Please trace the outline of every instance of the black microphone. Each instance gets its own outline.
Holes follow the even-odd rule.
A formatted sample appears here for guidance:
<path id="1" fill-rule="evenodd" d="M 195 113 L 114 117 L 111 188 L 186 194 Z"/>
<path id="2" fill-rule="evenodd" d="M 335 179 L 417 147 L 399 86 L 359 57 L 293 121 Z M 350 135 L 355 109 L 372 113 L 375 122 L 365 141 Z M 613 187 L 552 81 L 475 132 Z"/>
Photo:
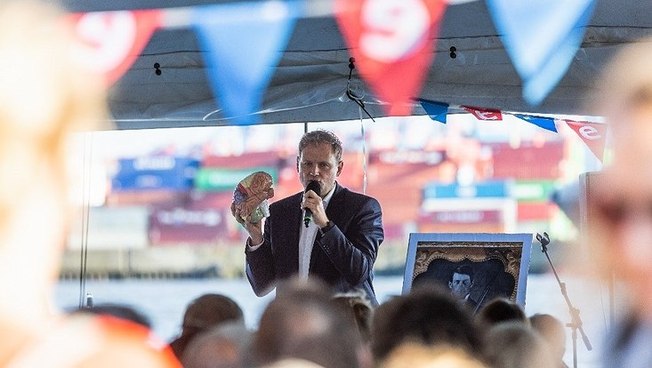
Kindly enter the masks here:
<path id="1" fill-rule="evenodd" d="M 307 185 L 304 191 L 304 193 L 305 193 L 311 190 L 315 192 L 316 194 L 320 195 L 320 185 L 318 181 L 311 180 Z M 312 220 L 313 215 L 310 209 L 305 207 L 304 212 L 304 219 L 303 219 L 305 227 L 307 228 Z"/>

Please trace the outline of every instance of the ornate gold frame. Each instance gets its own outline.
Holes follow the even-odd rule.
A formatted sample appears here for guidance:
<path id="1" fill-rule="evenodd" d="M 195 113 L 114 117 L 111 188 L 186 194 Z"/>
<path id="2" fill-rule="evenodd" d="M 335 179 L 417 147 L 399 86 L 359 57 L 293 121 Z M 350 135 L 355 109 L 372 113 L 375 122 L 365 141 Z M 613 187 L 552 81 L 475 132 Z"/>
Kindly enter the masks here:
<path id="1" fill-rule="evenodd" d="M 480 263 L 492 260 L 498 260 L 504 266 L 504 271 L 512 276 L 516 282 L 509 298 L 525 305 L 525 294 L 532 238 L 532 234 L 483 234 L 461 233 L 456 234 L 450 233 L 412 233 L 410 237 L 404 277 L 403 293 L 409 292 L 415 278 L 427 270 L 433 260 L 440 259 L 452 262 L 470 261 L 474 263 Z"/>

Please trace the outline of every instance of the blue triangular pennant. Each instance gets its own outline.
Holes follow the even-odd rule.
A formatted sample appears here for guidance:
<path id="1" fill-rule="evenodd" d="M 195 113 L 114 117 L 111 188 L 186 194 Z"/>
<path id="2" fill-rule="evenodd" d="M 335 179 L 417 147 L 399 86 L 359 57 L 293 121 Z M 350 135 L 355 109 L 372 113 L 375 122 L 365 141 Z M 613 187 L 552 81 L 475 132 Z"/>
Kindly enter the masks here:
<path id="1" fill-rule="evenodd" d="M 196 29 L 200 43 L 207 52 L 205 57 L 208 76 L 211 85 L 227 118 L 232 118 L 237 125 L 249 125 L 257 123 L 260 117 L 254 113 L 261 109 L 264 93 L 271 79 L 273 70 L 280 59 L 288 41 L 299 13 L 299 2 L 292 1 L 286 2 L 250 2 L 200 6 L 193 9 L 192 22 Z"/>
<path id="2" fill-rule="evenodd" d="M 556 133 L 557 129 L 555 123 L 555 119 L 546 117 L 528 115 L 520 114 L 513 114 L 518 118 L 545 129 Z"/>
<path id="3" fill-rule="evenodd" d="M 531 106 L 540 104 L 566 73 L 583 38 L 585 28 L 593 11 L 595 0 L 488 0 L 487 4 L 506 49 L 519 75 L 523 81 L 523 97 Z"/>
<path id="4" fill-rule="evenodd" d="M 447 120 L 447 116 L 448 110 L 449 105 L 445 103 L 433 101 L 428 100 L 419 98 L 418 100 L 423 108 L 432 120 L 434 120 L 446 124 Z"/>

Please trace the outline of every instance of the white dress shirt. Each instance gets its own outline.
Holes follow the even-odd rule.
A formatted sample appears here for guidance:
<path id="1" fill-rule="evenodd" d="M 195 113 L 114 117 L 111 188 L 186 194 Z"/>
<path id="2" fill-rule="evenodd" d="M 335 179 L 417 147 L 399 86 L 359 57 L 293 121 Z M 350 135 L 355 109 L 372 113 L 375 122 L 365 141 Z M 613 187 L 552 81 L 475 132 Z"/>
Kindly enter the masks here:
<path id="1" fill-rule="evenodd" d="M 310 222 L 308 227 L 306 228 L 303 222 L 303 218 L 300 226 L 301 230 L 299 242 L 299 277 L 303 279 L 308 279 L 311 255 L 314 243 L 319 227 L 312 221 Z M 334 192 L 335 187 L 333 187 L 329 193 L 324 197 L 323 201 L 324 209 L 326 209 L 331 198 Z"/>

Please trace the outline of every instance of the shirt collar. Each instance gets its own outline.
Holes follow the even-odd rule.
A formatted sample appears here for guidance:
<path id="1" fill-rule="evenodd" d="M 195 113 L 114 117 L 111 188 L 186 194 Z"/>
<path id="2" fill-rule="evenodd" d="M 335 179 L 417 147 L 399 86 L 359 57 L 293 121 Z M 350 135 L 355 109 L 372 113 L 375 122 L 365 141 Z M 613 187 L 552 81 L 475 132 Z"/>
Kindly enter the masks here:
<path id="1" fill-rule="evenodd" d="M 335 184 L 329 193 L 324 197 L 322 201 L 323 201 L 324 208 L 328 208 L 327 207 L 334 193 L 336 186 Z"/>

